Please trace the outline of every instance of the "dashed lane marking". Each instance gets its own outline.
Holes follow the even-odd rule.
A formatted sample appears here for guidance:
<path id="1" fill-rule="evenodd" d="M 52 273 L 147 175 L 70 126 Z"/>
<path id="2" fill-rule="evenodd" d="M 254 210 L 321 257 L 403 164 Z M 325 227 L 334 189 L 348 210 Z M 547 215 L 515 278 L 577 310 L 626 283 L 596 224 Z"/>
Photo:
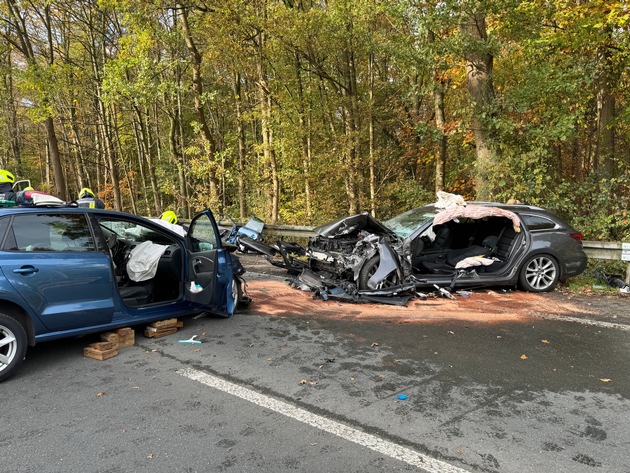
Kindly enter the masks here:
<path id="1" fill-rule="evenodd" d="M 429 473 L 468 473 L 467 471 L 397 444 L 374 435 L 369 434 L 298 407 L 255 391 L 202 371 L 190 368 L 176 371 L 180 375 L 199 382 L 207 386 L 217 389 L 311 426 L 335 435 L 339 437 L 424 470 Z"/>
<path id="2" fill-rule="evenodd" d="M 630 325 L 607 322 L 568 316 L 538 313 L 534 315 L 547 320 L 555 320 L 560 321 L 573 322 L 585 325 L 596 326 L 596 327 L 616 329 L 626 331 L 630 331 Z"/>

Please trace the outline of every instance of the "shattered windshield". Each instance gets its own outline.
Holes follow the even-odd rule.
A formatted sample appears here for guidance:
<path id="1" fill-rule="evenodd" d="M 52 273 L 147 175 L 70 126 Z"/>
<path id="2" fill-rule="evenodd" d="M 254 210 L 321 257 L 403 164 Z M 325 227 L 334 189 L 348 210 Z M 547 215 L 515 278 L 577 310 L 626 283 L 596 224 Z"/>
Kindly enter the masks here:
<path id="1" fill-rule="evenodd" d="M 432 222 L 439 209 L 436 209 L 432 207 L 420 207 L 405 212 L 382 223 L 396 233 L 399 237 L 404 238 L 408 237 L 417 230 Z"/>

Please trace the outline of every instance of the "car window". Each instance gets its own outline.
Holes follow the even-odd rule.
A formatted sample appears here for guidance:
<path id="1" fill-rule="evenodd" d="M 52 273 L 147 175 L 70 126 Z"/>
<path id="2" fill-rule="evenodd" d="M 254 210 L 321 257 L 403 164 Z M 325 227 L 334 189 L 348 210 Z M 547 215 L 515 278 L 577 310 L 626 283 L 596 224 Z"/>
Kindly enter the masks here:
<path id="1" fill-rule="evenodd" d="M 433 220 L 437 212 L 434 208 L 420 207 L 405 212 L 389 220 L 383 222 L 383 224 L 389 228 L 401 238 L 405 238 L 411 235 L 416 231 Z"/>
<path id="2" fill-rule="evenodd" d="M 211 221 L 205 214 L 197 218 L 192 222 L 188 232 L 192 245 L 192 252 L 208 251 L 217 248 L 217 235 Z"/>
<path id="3" fill-rule="evenodd" d="M 545 217 L 534 215 L 521 215 L 526 227 L 530 230 L 538 230 L 551 229 L 555 228 L 556 224 L 551 220 Z"/>
<path id="4" fill-rule="evenodd" d="M 122 238 L 126 240 L 132 240 L 139 243 L 141 242 L 148 241 L 159 244 L 172 244 L 175 240 L 164 233 L 153 229 L 134 221 L 110 220 L 103 218 L 98 221 L 100 225 L 107 230 L 114 233 L 117 238 Z"/>
<path id="5" fill-rule="evenodd" d="M 14 216 L 4 246 L 4 250 L 15 251 L 47 251 L 54 252 L 59 251 L 82 252 L 95 251 L 95 244 L 84 214 L 23 214 Z"/>

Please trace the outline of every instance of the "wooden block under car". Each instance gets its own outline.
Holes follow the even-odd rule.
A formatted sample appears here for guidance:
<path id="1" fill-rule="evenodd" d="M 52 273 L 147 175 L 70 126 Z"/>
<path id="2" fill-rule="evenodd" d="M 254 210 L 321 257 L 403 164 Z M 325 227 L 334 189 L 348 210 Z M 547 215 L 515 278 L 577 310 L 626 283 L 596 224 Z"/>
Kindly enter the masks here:
<path id="1" fill-rule="evenodd" d="M 113 342 L 96 342 L 98 343 L 93 343 L 84 348 L 83 352 L 85 357 L 87 357 L 98 360 L 102 361 L 113 357 L 118 355 L 118 350 L 114 346 Z"/>
<path id="2" fill-rule="evenodd" d="M 98 351 L 105 351 L 113 349 L 117 349 L 115 347 L 115 343 L 114 343 L 110 341 L 103 341 L 99 342 L 96 342 L 89 345 L 87 347 Z"/>
<path id="3" fill-rule="evenodd" d="M 158 338 L 176 333 L 178 329 L 174 327 L 162 329 L 157 329 L 154 327 L 148 327 L 144 332 L 144 336 L 148 338 Z"/>
<path id="4" fill-rule="evenodd" d="M 120 344 L 121 338 L 117 333 L 113 332 L 107 332 L 100 335 L 101 341 L 105 342 L 109 342 L 113 344 L 113 348 L 115 349 L 119 349 L 120 348 Z"/>
<path id="5" fill-rule="evenodd" d="M 177 318 L 172 318 L 170 319 L 153 322 L 147 326 L 160 329 L 163 328 L 168 328 L 177 327 L 178 322 Z"/>
<path id="6" fill-rule="evenodd" d="M 114 332 L 119 335 L 120 341 L 120 348 L 124 347 L 133 346 L 135 343 L 135 332 L 132 328 L 127 327 L 119 329 Z"/>

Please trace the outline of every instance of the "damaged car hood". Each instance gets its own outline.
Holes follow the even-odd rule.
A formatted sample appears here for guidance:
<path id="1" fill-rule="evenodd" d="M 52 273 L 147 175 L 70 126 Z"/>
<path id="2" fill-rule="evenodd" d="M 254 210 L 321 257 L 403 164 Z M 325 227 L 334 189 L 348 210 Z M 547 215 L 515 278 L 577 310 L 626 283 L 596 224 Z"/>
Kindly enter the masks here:
<path id="1" fill-rule="evenodd" d="M 330 238 L 341 238 L 362 230 L 366 232 L 381 235 L 395 235 L 393 231 L 388 228 L 372 217 L 368 212 L 365 212 L 351 216 L 340 218 L 324 225 L 314 228 L 314 232 L 320 236 Z"/>

